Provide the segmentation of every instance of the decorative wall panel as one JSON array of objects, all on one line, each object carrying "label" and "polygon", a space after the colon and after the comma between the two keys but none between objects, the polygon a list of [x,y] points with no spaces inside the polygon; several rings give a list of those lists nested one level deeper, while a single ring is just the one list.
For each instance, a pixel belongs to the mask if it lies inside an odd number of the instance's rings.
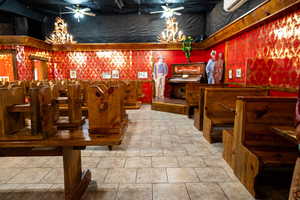
[{"label": "decorative wall panel", "polygon": [[[284,88],[297,88],[300,83],[300,11],[296,11],[262,26],[238,36],[227,42],[227,54],[226,58],[227,62],[226,74],[228,74],[228,70],[230,69],[234,71],[233,75],[234,75],[233,79],[226,78],[226,82],[233,82],[242,83],[251,86],[262,86]],[[238,79],[235,75],[235,72],[238,68],[242,69],[242,77]]]}]

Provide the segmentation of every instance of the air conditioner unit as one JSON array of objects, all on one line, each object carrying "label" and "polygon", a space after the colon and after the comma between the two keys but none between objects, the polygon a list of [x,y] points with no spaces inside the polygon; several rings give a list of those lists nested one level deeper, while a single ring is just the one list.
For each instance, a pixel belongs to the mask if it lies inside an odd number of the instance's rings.
[{"label": "air conditioner unit", "polygon": [[232,12],[240,7],[246,2],[249,0],[224,0],[224,10],[227,12]]}]

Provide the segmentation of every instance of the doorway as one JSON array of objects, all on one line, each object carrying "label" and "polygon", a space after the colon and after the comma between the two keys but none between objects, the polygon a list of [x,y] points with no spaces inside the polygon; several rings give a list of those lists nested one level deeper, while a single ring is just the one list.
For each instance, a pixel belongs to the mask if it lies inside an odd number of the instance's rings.
[{"label": "doorway", "polygon": [[33,79],[38,81],[47,80],[48,80],[48,59],[42,58],[35,56],[31,56],[30,59],[32,60],[33,68]]},{"label": "doorway", "polygon": [[0,50],[0,82],[9,82],[14,81],[18,79],[17,75],[16,64],[16,52],[13,50]]}]

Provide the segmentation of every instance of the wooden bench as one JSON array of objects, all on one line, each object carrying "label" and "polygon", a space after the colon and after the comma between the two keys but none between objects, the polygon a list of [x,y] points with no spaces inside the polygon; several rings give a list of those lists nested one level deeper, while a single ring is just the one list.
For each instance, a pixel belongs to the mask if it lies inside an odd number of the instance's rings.
[{"label": "wooden bench", "polygon": [[[199,114],[201,110],[203,111],[204,104],[203,104],[204,89],[207,88],[222,88],[226,86],[227,85],[221,84],[215,84],[195,83],[187,83],[185,87],[185,98],[187,103],[188,109],[188,114],[189,118],[192,118],[192,116],[197,117],[199,117],[195,115],[199,115]],[[200,125],[199,120],[195,125],[199,130]],[[200,105],[199,103],[202,103],[200,107]]]},{"label": "wooden bench", "polygon": [[[294,113],[296,102],[296,98],[265,97],[253,97],[238,97],[236,105],[236,113],[233,133],[231,137],[232,141],[226,143],[232,143],[232,148],[228,145],[225,146],[224,151],[224,157],[233,169],[234,172],[239,179],[253,196],[258,196],[257,191],[258,175],[263,175],[263,171],[267,169],[271,169],[275,170],[284,168],[292,170],[298,155],[297,145],[290,141],[274,133],[271,129],[272,126],[292,126],[294,121]],[[231,152],[232,156],[230,159],[229,152]],[[280,182],[279,178],[276,180]]]},{"label": "wooden bench", "polygon": [[206,140],[211,143],[221,141],[222,134],[222,130],[226,128],[232,128],[234,123],[236,98],[239,96],[264,96],[268,94],[268,90],[253,88],[206,88],[204,96],[204,103],[203,126],[203,134]]},{"label": "wooden bench", "polygon": [[124,105],[126,109],[138,109],[141,107],[142,103],[142,102],[138,100],[142,97],[141,84],[141,82],[137,81],[130,81],[126,80],[128,81],[121,81],[121,85],[122,83],[124,86]]},{"label": "wooden bench", "polygon": [[56,123],[59,129],[63,129],[76,128],[82,125],[83,125],[84,121],[85,121],[85,117],[82,116],[82,108],[81,89],[79,84],[69,84],[67,87],[67,97],[57,97],[56,99],[59,103],[59,107],[67,111],[67,116],[60,116],[57,121]]},{"label": "wooden bench", "polygon": [[[51,93],[49,87],[40,86],[42,87],[30,88],[30,103],[25,103],[24,89],[20,87],[4,88],[0,88],[0,140],[4,141],[19,140],[41,140],[53,135],[56,133],[56,128],[54,125],[54,121],[53,115],[55,112],[53,104],[54,103],[51,99]],[[29,120],[30,124],[26,123],[26,116],[29,116]]]},{"label": "wooden bench", "polygon": [[117,134],[123,133],[125,129],[127,124],[126,115],[123,103],[122,94],[121,88],[117,86],[107,86],[103,84],[98,84],[89,87],[88,92],[88,101],[89,123],[89,132],[97,134],[110,134],[119,133]]}]

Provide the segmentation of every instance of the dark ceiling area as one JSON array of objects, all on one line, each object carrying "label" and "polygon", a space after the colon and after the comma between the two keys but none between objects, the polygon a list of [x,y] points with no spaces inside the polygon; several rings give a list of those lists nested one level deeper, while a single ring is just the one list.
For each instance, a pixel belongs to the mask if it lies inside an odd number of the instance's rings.
[{"label": "dark ceiling area", "polygon": [[[184,6],[184,10],[178,11],[183,14],[176,17],[179,27],[185,35],[192,36],[195,42],[199,42],[246,13],[266,0],[249,0],[241,7],[233,12],[226,12],[223,8],[223,0],[0,0],[0,35],[28,35],[43,40],[52,32],[54,21],[56,16],[60,16],[65,19],[69,26],[69,31],[78,42],[88,43],[141,42],[158,42],[157,38],[165,28],[165,20],[160,18],[162,14],[155,14],[151,15],[150,12],[162,10],[161,6],[167,5],[171,8]],[[92,12],[96,14],[96,17],[85,16],[79,21],[74,18],[74,14],[61,15],[61,12],[67,12],[66,6],[71,7],[90,8]]]},{"label": "dark ceiling area", "polygon": [[[78,5],[83,7],[87,7],[91,8],[94,13],[99,14],[132,14],[136,13],[143,14],[148,14],[153,11],[161,10],[161,5],[165,5],[167,4],[171,7],[185,6],[185,8],[181,13],[199,13],[208,12],[221,0],[18,0],[19,2],[32,9],[46,14],[54,15],[58,15],[60,11],[67,11],[63,8],[66,6]],[[124,5],[121,7],[117,5],[123,4]],[[120,4],[117,3],[120,2]]]}]

